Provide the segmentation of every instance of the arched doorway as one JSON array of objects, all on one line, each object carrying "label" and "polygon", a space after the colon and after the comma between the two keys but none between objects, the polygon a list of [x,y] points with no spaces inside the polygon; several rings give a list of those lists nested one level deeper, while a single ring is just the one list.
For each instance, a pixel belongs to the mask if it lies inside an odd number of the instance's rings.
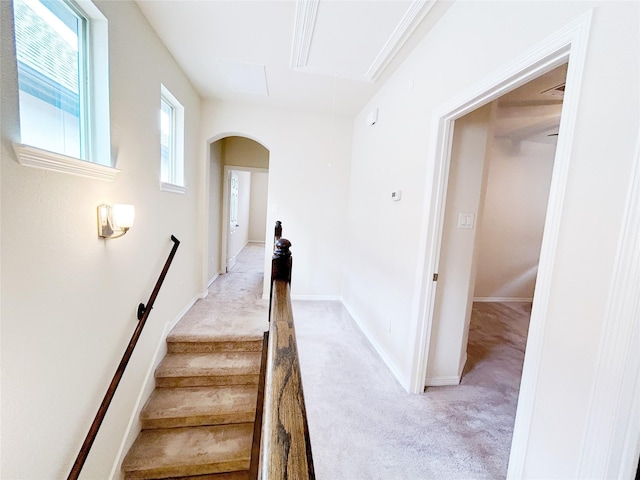
[{"label": "arched doorway", "polygon": [[233,268],[236,255],[249,243],[265,243],[267,235],[266,220],[267,214],[269,163],[269,150],[259,142],[248,137],[234,134],[220,136],[209,143],[208,158],[208,186],[207,211],[206,279],[208,287],[220,274],[225,273]]}]

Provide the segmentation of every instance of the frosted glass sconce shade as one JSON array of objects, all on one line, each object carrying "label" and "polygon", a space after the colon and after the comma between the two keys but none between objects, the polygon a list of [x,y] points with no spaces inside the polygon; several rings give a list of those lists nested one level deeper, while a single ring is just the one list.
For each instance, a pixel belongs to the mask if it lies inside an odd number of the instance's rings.
[{"label": "frosted glass sconce shade", "polygon": [[99,236],[103,238],[117,238],[123,236],[130,229],[134,222],[135,214],[135,209],[133,205],[119,204],[112,205],[103,204],[98,206],[98,228]]}]

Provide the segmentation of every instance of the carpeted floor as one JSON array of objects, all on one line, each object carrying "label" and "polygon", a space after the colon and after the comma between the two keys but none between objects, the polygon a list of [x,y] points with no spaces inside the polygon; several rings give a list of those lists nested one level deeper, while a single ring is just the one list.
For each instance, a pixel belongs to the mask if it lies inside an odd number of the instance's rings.
[{"label": "carpeted floor", "polygon": [[410,395],[400,386],[339,302],[294,302],[294,308],[303,382],[316,470],[319,479],[345,480],[368,479],[505,479],[513,428],[529,313],[529,304],[475,304],[469,340],[467,367],[460,386],[431,387],[422,395]]},{"label": "carpeted floor", "polygon": [[264,270],[264,244],[250,243],[238,254],[236,264],[230,272],[221,275],[210,285],[208,296],[195,304],[170,332],[170,336],[188,340],[194,337],[202,338],[213,337],[220,339],[227,337],[232,338],[256,337],[261,339],[264,331],[268,329],[268,301],[262,299]]},{"label": "carpeted floor", "polygon": [[[405,392],[368,342],[339,301],[294,301],[293,305],[305,397],[316,473],[319,480],[505,479],[530,311],[530,303],[474,303],[469,340],[467,365],[460,386],[431,387],[424,394],[412,395]],[[218,335],[221,331],[236,337],[241,331],[252,336],[266,328],[267,304],[261,298],[264,245],[248,245],[238,257],[238,263],[232,272],[220,276],[211,286],[209,296],[196,304],[171,333],[180,335]]]}]

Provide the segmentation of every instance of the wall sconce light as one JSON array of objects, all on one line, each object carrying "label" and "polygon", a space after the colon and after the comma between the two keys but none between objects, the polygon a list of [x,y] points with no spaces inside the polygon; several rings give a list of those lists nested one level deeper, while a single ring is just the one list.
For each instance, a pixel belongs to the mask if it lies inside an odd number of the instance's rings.
[{"label": "wall sconce light", "polygon": [[133,224],[135,215],[135,209],[133,205],[119,204],[112,205],[103,204],[98,206],[97,210],[98,214],[98,232],[100,237],[105,238],[118,238],[126,234],[129,229]]}]

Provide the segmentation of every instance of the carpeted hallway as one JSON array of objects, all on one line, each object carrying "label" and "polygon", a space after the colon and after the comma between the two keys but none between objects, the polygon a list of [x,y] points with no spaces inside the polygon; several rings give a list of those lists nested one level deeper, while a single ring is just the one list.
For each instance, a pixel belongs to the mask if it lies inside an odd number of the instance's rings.
[{"label": "carpeted hallway", "polygon": [[[461,385],[449,387],[432,387],[419,396],[405,393],[339,301],[293,301],[293,308],[299,347],[302,376],[316,473],[319,480],[501,479],[505,479],[530,311],[530,303],[474,303],[468,351],[468,359]],[[222,331],[234,336],[242,331],[251,334],[266,327],[267,303],[261,299],[262,285],[263,245],[249,244],[238,257],[238,265],[229,273],[221,276],[211,285],[209,296],[196,304],[175,329],[184,334],[205,335]]]},{"label": "carpeted hallway", "polygon": [[339,302],[294,302],[294,308],[303,380],[316,471],[319,479],[457,479],[505,479],[513,428],[529,313],[529,304],[499,304],[479,303],[474,305],[467,366],[461,385],[448,387],[431,387],[422,395],[409,395],[398,383]]}]

